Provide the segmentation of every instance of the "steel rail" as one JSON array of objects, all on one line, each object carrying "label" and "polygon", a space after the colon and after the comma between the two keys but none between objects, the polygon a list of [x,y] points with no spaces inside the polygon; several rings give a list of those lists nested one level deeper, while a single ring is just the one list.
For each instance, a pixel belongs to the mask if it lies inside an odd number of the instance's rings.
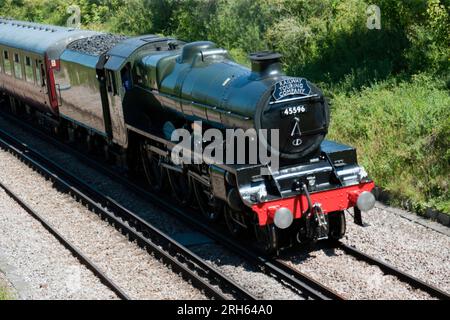
[{"label": "steel rail", "polygon": [[[92,211],[98,214],[116,228],[129,237],[131,241],[136,240],[139,245],[145,248],[171,267],[174,271],[181,274],[183,278],[191,282],[193,286],[202,291],[210,298],[221,300],[230,299],[224,292],[238,299],[255,301],[256,297],[222,274],[191,251],[145,221],[134,213],[123,207],[110,197],[105,196],[96,189],[66,171],[57,164],[0,129],[0,144],[19,158],[35,169],[44,176],[49,178],[57,184],[60,188],[85,204]],[[223,291],[215,287],[220,287]]]},{"label": "steel rail", "polygon": [[380,259],[371,256],[359,250],[354,247],[347,245],[341,242],[338,242],[335,247],[340,249],[357,259],[379,267],[384,273],[392,275],[414,288],[424,291],[432,296],[442,300],[450,300],[450,294],[413,276],[408,274],[397,268]]},{"label": "steel rail", "polygon": [[173,205],[169,200],[160,195],[156,195],[133,183],[128,179],[90,157],[32,126],[16,119],[15,117],[8,114],[2,113],[3,116],[12,122],[28,131],[32,131],[42,139],[48,142],[60,150],[72,155],[88,166],[104,174],[115,181],[125,186],[140,198],[175,216],[193,228],[219,243],[229,250],[249,261],[264,273],[276,279],[296,293],[312,299],[327,300],[342,300],[346,299],[330,288],[316,281],[307,275],[289,266],[280,260],[256,253],[257,251],[247,249],[249,248],[224,235],[221,231],[195,217],[197,214],[190,209],[183,209]]},{"label": "steel rail", "polygon": [[[174,206],[168,201],[144,189],[95,160],[28,124],[18,120],[9,114],[1,113],[9,120],[19,126],[35,133],[59,149],[69,153],[94,169],[99,171],[121,184],[124,185],[131,191],[144,200],[149,201],[161,209],[169,212],[194,228],[220,243],[230,250],[243,257],[251,261],[259,267],[261,271],[278,279],[289,285],[296,292],[305,294],[314,299],[332,299],[341,300],[345,299],[337,293],[297,270],[294,269],[281,260],[268,257],[251,252],[245,247],[219,232],[214,228],[197,218],[189,210],[187,213],[179,208]],[[392,266],[383,261],[368,255],[354,248],[339,242],[337,246],[354,257],[380,267],[385,273],[395,275],[401,280],[416,288],[424,291],[435,297],[446,300],[450,299],[450,294],[443,291]]]},{"label": "steel rail", "polygon": [[101,282],[118,296],[121,300],[131,300],[131,298],[116,284],[98,267],[96,266],[94,262],[87,257],[75,246],[57,231],[53,226],[34,210],[22,199],[9,188],[0,181],[0,188],[4,190],[6,193],[11,198],[30,215],[36,220],[70,252],[71,252],[73,256],[79,260],[79,262],[92,272]]},{"label": "steel rail", "polygon": [[339,294],[334,290],[326,286],[307,275],[303,273],[289,265],[284,261],[280,259],[274,259],[273,264],[292,278],[298,278],[306,285],[310,288],[310,290],[316,293],[315,295],[316,299],[329,300],[347,300],[343,296]]}]

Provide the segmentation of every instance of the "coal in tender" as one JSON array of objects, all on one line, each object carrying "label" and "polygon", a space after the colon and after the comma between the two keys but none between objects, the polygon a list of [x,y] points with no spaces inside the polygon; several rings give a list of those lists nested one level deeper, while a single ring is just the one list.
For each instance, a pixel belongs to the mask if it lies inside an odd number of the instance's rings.
[{"label": "coal in tender", "polygon": [[119,43],[129,38],[129,37],[122,35],[118,35],[108,33],[104,34],[100,34],[90,37],[77,40],[68,45],[68,49],[86,54],[93,55],[99,55],[103,54],[107,52]]}]

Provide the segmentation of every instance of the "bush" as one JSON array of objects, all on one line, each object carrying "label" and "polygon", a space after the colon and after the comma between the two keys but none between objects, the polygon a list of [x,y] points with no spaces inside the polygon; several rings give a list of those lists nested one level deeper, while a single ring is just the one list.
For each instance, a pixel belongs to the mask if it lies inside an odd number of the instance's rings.
[{"label": "bush", "polygon": [[123,5],[125,0],[100,1],[82,0],[74,0],[69,3],[63,0],[0,0],[0,16],[11,17],[22,20],[58,25],[66,25],[67,20],[72,14],[66,11],[72,4],[80,6],[81,12],[81,22],[84,27],[89,27],[102,26],[113,16],[112,12],[119,6]]},{"label": "bush", "polygon": [[209,31],[208,26],[216,11],[216,1],[192,0],[188,0],[183,2],[177,7],[172,15],[170,28],[173,30],[170,30],[172,34],[186,41],[192,41],[209,39],[208,34]]},{"label": "bush", "polygon": [[[73,0],[81,7],[83,27],[130,34],[159,33],[175,36],[188,41],[210,40],[228,49],[238,62],[249,65],[247,54],[256,51],[270,49],[282,52],[285,70],[289,75],[305,77],[315,82],[334,98],[333,122],[330,137],[358,147],[361,159],[377,183],[396,193],[399,198],[408,197],[423,205],[428,204],[450,211],[448,186],[449,172],[450,100],[446,90],[450,89],[450,20],[450,0],[379,0],[375,2],[381,9],[381,30],[369,30],[366,25],[369,0],[96,0]],[[69,4],[63,0],[0,0],[0,15],[34,21],[64,25],[69,15],[66,11]]]},{"label": "bush", "polygon": [[411,44],[411,48],[406,54],[410,72],[423,71],[440,74],[447,74],[449,77],[448,71],[450,68],[450,33],[449,29],[450,23],[450,1],[447,1],[447,5],[442,4],[439,0],[429,0],[425,15],[425,22],[422,24],[416,24],[411,26],[409,37]]},{"label": "bush", "polygon": [[110,30],[117,33],[123,33],[132,35],[141,34],[146,34],[152,32],[152,23],[151,14],[149,10],[148,5],[144,2],[140,0],[126,0],[118,9],[115,15],[111,18],[109,22],[110,26]]},{"label": "bush", "polygon": [[12,299],[6,288],[4,288],[0,286],[0,301],[6,300],[10,300]]},{"label": "bush", "polygon": [[426,75],[415,76],[412,82],[383,82],[350,95],[339,93],[333,98],[332,123],[329,138],[348,143],[358,148],[358,154],[361,162],[378,184],[398,196],[397,199],[406,198],[412,199],[419,206],[433,205],[450,213],[449,175],[450,171],[450,96],[441,83]]}]

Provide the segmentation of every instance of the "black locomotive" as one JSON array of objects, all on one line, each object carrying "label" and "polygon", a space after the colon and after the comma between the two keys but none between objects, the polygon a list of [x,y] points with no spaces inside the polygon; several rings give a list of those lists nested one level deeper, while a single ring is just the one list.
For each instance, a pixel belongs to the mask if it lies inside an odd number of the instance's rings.
[{"label": "black locomotive", "polygon": [[[175,39],[149,35],[129,38],[115,35],[4,19],[0,19],[0,90],[9,100],[12,111],[30,114],[47,127],[69,140],[82,140],[89,149],[101,150],[108,158],[131,171],[141,169],[154,192],[171,192],[181,205],[196,205],[207,219],[215,222],[223,216],[232,235],[253,231],[266,250],[273,251],[300,242],[329,238],[338,239],[346,232],[344,210],[355,206],[355,214],[372,209],[375,200],[370,191],[375,187],[362,167],[358,166],[355,148],[325,140],[330,120],[329,107],[321,91],[306,79],[289,77],[282,72],[280,55],[268,51],[251,55],[252,69],[236,64],[228,53],[211,42],[184,43]],[[171,139],[176,129],[183,129],[193,137],[199,129],[201,134],[212,128],[224,133],[230,129],[278,130],[277,144],[272,136],[264,136],[263,143],[278,160],[279,164],[245,161],[240,164],[197,162],[184,158],[175,162],[171,153],[178,144]],[[201,151],[209,143],[200,139]]]}]

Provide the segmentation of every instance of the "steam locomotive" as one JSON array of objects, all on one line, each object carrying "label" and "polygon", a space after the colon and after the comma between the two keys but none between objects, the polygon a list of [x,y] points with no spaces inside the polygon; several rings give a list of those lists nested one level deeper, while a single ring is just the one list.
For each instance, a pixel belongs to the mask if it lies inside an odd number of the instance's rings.
[{"label": "steam locomotive", "polygon": [[[223,218],[232,236],[255,233],[258,244],[269,253],[299,243],[343,237],[346,227],[344,211],[354,206],[355,217],[373,208],[375,199],[371,192],[375,185],[357,162],[356,150],[352,147],[325,140],[330,121],[329,106],[321,90],[305,79],[289,77],[283,73],[280,54],[263,52],[250,55],[251,68],[237,64],[225,50],[208,41],[186,43],[175,39],[152,35],[131,37],[4,19],[0,19],[0,90],[12,111],[30,116],[68,141],[77,141],[93,152],[100,152],[111,161],[129,170],[142,172],[153,192],[168,192],[180,205],[197,207],[207,220],[214,223]],[[213,128],[222,132],[231,129],[278,130],[279,140],[277,144],[269,137],[264,141],[270,152],[278,157],[279,165],[275,168],[269,163],[193,163],[185,158],[175,162],[171,155],[177,144],[171,139],[175,130],[182,129],[194,136],[199,124],[201,133]],[[200,140],[203,148],[208,141]]]}]

